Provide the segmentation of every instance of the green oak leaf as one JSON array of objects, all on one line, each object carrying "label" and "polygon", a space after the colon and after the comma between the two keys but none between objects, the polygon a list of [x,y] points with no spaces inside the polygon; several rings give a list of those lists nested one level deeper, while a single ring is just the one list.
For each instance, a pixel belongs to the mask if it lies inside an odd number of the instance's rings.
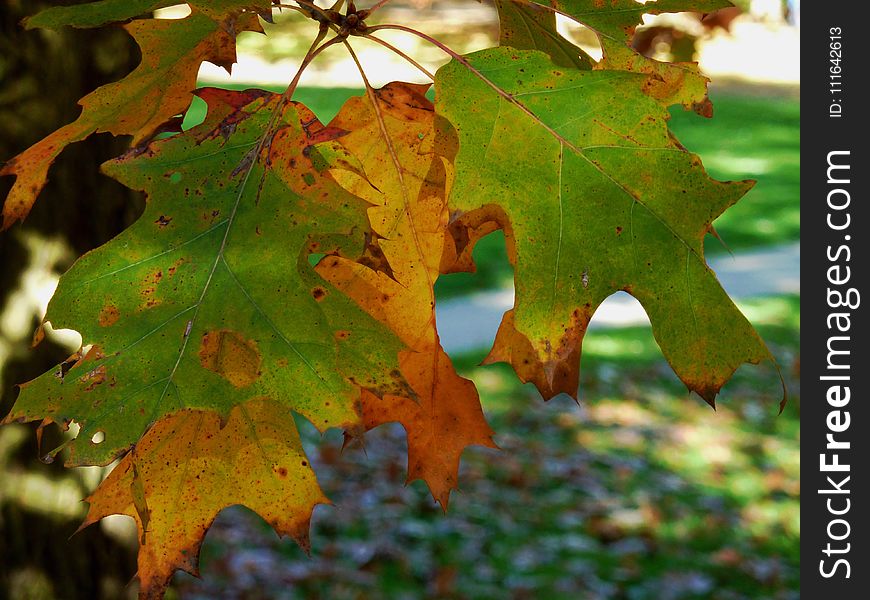
[{"label": "green oak leaf", "polygon": [[557,31],[555,13],[533,3],[523,3],[512,0],[494,0],[499,18],[500,29],[499,42],[501,46],[508,46],[522,50],[538,50],[547,53],[556,65],[587,70],[592,68],[594,62],[589,55],[566,39]]},{"label": "green oak leaf", "polygon": [[561,13],[571,17],[595,31],[601,38],[615,42],[628,43],[635,27],[641,23],[644,14],[656,14],[682,12],[696,12],[707,13],[723,8],[734,6],[727,0],[657,0],[645,2],[634,0],[514,0],[523,3],[534,3],[550,7]]},{"label": "green oak leaf", "polygon": [[[73,328],[81,332],[87,352],[71,368],[59,367],[22,386],[22,392],[6,420],[76,421],[82,429],[71,445],[70,464],[106,464],[135,443],[159,418],[188,409],[212,410],[226,417],[235,406],[261,397],[301,414],[319,428],[357,426],[361,388],[377,393],[407,393],[398,370],[398,353],[402,347],[395,336],[316,273],[309,261],[310,254],[355,256],[364,249],[368,203],[341,188],[326,171],[331,165],[319,155],[317,144],[338,146],[333,140],[345,132],[322,126],[307,108],[263,91],[233,92],[208,89],[199,92],[209,105],[207,122],[183,134],[153,143],[103,165],[105,172],[130,188],[147,192],[147,206],[139,220],[112,241],[80,258],[61,279],[45,318],[56,327]],[[103,442],[91,441],[97,431],[105,435]]]},{"label": "green oak leaf", "polygon": [[705,116],[712,116],[712,106],[707,97],[707,85],[709,80],[700,73],[696,63],[669,63],[657,61],[640,55],[632,49],[631,43],[635,28],[640,25],[644,14],[655,14],[681,12],[697,12],[706,13],[732,6],[728,0],[659,0],[643,3],[633,0],[512,0],[524,4],[537,4],[548,7],[573,18],[597,33],[604,55],[597,68],[636,71],[654,76],[645,83],[647,93],[667,104],[681,104]]},{"label": "green oak leaf", "polygon": [[753,182],[718,182],[708,177],[698,157],[685,150],[668,132],[666,108],[643,92],[645,75],[616,71],[580,71],[556,66],[541,52],[497,48],[478,52],[465,57],[479,75],[454,59],[436,73],[436,110],[456,128],[455,180],[449,200],[455,224],[467,219],[471,229],[495,220],[505,228],[509,254],[515,265],[516,299],[514,309],[505,315],[489,360],[510,361],[523,381],[533,381],[546,399],[562,391],[577,397],[580,347],[589,321],[601,302],[615,291],[626,290],[640,301],[650,318],[654,335],[670,365],[687,386],[710,402],[741,363],[773,359],[766,346],[727,295],[704,260],[702,241],[715,219],[749,190]]}]

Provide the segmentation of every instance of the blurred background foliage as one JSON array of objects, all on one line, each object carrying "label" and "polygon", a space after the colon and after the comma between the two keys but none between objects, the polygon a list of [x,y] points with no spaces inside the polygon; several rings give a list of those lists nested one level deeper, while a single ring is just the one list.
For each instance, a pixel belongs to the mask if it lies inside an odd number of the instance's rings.
[{"label": "blurred background foliage", "polygon": [[[772,369],[744,368],[726,388],[716,413],[690,395],[668,369],[646,325],[594,329],[585,340],[580,406],[564,397],[545,403],[504,366],[478,367],[487,348],[466,348],[453,355],[459,370],[477,384],[502,451],[475,449],[465,454],[459,492],[445,517],[419,481],[405,487],[404,436],[400,427],[384,427],[369,434],[365,448],[342,451],[339,431],[321,436],[301,422],[308,451],[334,506],[317,508],[312,526],[313,555],[307,558],[291,541],[281,540],[255,515],[240,507],[223,512],[208,535],[202,553],[202,580],[179,573],[168,596],[179,598],[380,598],[787,599],[799,597],[799,297],[793,293],[742,298],[739,304],[772,348],[789,386],[790,403],[777,417],[778,379]],[[776,0],[742,0],[737,8],[703,19],[690,15],[648,20],[635,38],[637,50],[662,59],[697,60],[712,76],[716,118],[707,121],[679,109],[672,111],[672,128],[685,146],[701,155],[711,175],[724,179],[756,178],[759,185],[715,224],[724,244],[710,235],[706,252],[718,256],[786,246],[799,240],[799,86],[789,55],[795,57],[799,3]],[[40,462],[34,425],[0,427],[0,599],[135,598],[135,535],[125,518],[108,519],[73,536],[86,508],[80,501],[105,477],[106,468],[69,470]],[[76,257],[123,231],[142,210],[143,198],[97,173],[97,164],[124,151],[124,140],[98,135],[65,151],[52,171],[50,182],[28,220],[0,236],[0,415],[7,413],[17,392],[13,384],[35,377],[67,357],[76,336],[53,334],[33,350],[29,341],[60,275]],[[75,2],[0,0],[0,161],[11,157],[77,115],[76,100],[99,85],[120,78],[139,62],[138,48],[118,26],[91,31],[22,31],[17,22],[43,7]],[[240,39],[240,64],[231,79],[206,65],[200,73],[203,85],[283,89],[308,42],[294,13],[278,16],[268,35],[244,34]],[[381,13],[384,20],[414,25],[464,52],[494,44],[497,25],[490,3],[395,0]],[[330,51],[307,74],[297,95],[326,122],[349,96],[361,93],[355,69],[340,52]],[[510,289],[512,275],[500,233],[488,236],[476,249],[478,273],[443,276],[437,287],[438,299],[466,302],[476,293]],[[376,48],[362,48],[361,57],[375,83],[420,77]],[[413,40],[389,40],[433,69],[445,58]],[[594,54],[594,35],[562,23],[563,33]],[[204,107],[195,100],[185,120],[188,126],[202,119]],[[43,451],[69,434],[46,428]],[[8,192],[12,179],[1,179],[0,198]]]}]

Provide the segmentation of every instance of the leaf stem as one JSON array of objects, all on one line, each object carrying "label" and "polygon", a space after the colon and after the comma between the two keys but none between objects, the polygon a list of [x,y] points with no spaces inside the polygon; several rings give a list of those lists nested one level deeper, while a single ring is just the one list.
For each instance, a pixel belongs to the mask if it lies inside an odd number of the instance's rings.
[{"label": "leaf stem", "polygon": [[[330,16],[326,10],[318,6],[312,2],[308,0],[295,0],[298,4],[307,9],[311,12],[316,12],[328,22],[330,21]],[[281,4],[277,6],[286,6]]]},{"label": "leaf stem", "polygon": [[368,9],[368,13],[371,14],[389,2],[391,0],[379,0],[378,2]]},{"label": "leaf stem", "polygon": [[302,74],[307,67],[322,51],[342,40],[336,36],[329,40],[318,46],[326,35],[327,31],[327,27],[322,24],[319,32],[302,61],[294,77],[283,94],[282,99],[284,101],[290,100],[297,87]]},{"label": "leaf stem", "polygon": [[407,190],[404,182],[403,171],[391,139],[386,128],[380,109],[378,98],[357,56],[349,42],[345,38],[342,41],[347,49],[355,64],[365,85],[365,88],[378,122],[380,131],[387,146],[398,175],[404,195],[407,196]]},{"label": "leaf stem", "polygon": [[[290,8],[301,12],[313,18],[312,13],[317,12],[321,19],[314,18],[321,24],[321,34],[327,27],[340,37],[347,37],[341,33],[341,29],[332,21],[333,16],[341,7],[344,0],[338,0],[330,10],[332,14],[317,6],[309,0],[294,0],[305,9],[301,9],[297,6],[281,3],[274,6]],[[431,79],[435,79],[433,74],[410,56],[386,41],[368,34],[376,28],[370,28],[353,34],[366,38],[379,44],[392,51],[407,61]],[[367,11],[366,18],[373,11],[385,5],[389,0],[381,0]],[[336,43],[335,39],[330,43]]]},{"label": "leaf stem", "polygon": [[381,24],[369,27],[368,32],[372,33],[379,30],[398,30],[413,34],[436,46],[453,58],[461,61],[464,60],[462,56],[435,38],[418,30],[403,25],[395,24]]},{"label": "leaf stem", "polygon": [[427,76],[434,81],[434,75],[427,69],[415,60],[399,49],[384,40],[369,34],[365,34],[363,37],[379,44],[390,50],[406,60]]},{"label": "leaf stem", "polygon": [[538,117],[522,104],[515,99],[513,95],[507,92],[487,78],[481,71],[472,65],[466,58],[450,48],[435,38],[415,29],[401,25],[395,24],[384,24],[372,27],[368,30],[371,32],[382,30],[398,30],[413,34],[430,43],[436,46],[462,65],[490,87],[499,95],[505,99],[518,107],[537,121],[539,121]]},{"label": "leaf stem", "polygon": [[287,4],[274,4],[273,7],[282,8],[287,8],[293,10],[302,14],[307,17],[310,17],[310,13],[300,6]]}]

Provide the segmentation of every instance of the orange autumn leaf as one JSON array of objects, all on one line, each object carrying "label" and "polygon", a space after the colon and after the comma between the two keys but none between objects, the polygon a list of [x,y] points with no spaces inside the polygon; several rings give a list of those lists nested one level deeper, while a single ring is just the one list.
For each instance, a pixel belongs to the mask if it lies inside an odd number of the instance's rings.
[{"label": "orange autumn leaf", "polygon": [[458,375],[441,347],[435,324],[434,282],[438,278],[448,219],[445,194],[449,169],[443,160],[432,152],[436,117],[425,93],[428,86],[393,83],[373,92],[377,105],[368,96],[350,99],[329,126],[349,131],[339,142],[360,161],[363,174],[350,170],[332,172],[348,190],[374,204],[368,211],[378,257],[387,264],[366,266],[333,256],[321,262],[317,271],[377,319],[388,325],[409,348],[400,354],[400,372],[418,397],[363,395],[363,417],[367,429],[396,420],[407,430],[409,447],[408,480],[423,479],[428,484],[434,497],[446,508],[451,490],[456,488],[460,455],[467,446],[474,444],[493,447],[492,432],[485,420],[474,384]]},{"label": "orange autumn leaf", "polygon": [[303,450],[292,414],[286,408],[265,399],[255,399],[233,407],[224,425],[216,412],[186,409],[158,421],[123,459],[92,496],[87,499],[90,507],[82,528],[114,513],[134,517],[139,532],[140,548],[138,561],[141,599],[160,598],[177,568],[196,574],[200,543],[221,509],[239,504],[254,510],[281,535],[290,536],[307,550],[310,518],[315,505],[329,502],[322,492]]},{"label": "orange autumn leaf", "polygon": [[16,180],[4,204],[2,230],[26,218],[47,180],[50,166],[68,145],[84,140],[93,134],[107,132],[117,136],[132,135],[132,145],[139,145],[169,124],[177,129],[181,121],[173,122],[175,117],[185,112],[192,100],[199,68],[203,61],[213,62],[229,70],[236,59],[235,38],[239,31],[262,31],[257,16],[251,13],[232,14],[219,21],[195,13],[182,20],[137,20],[124,27],[142,48],[142,60],[139,66],[124,79],[101,87],[81,99],[82,112],[75,121],[59,129],[6,163],[0,171],[0,175],[14,175]]}]

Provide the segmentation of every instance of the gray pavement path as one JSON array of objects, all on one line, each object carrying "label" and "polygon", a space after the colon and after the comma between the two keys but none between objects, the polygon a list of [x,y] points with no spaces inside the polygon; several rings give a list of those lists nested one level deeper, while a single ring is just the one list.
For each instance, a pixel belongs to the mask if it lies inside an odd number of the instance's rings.
[{"label": "gray pavement path", "polygon": [[[800,244],[795,243],[762,250],[712,258],[709,263],[727,292],[739,304],[741,299],[768,295],[800,293]],[[439,334],[446,352],[460,352],[490,347],[504,312],[513,306],[514,294],[512,289],[482,292],[442,302],[436,308]],[[637,300],[624,292],[618,292],[606,300],[593,317],[590,328],[622,327],[648,324],[648,318]]]}]

